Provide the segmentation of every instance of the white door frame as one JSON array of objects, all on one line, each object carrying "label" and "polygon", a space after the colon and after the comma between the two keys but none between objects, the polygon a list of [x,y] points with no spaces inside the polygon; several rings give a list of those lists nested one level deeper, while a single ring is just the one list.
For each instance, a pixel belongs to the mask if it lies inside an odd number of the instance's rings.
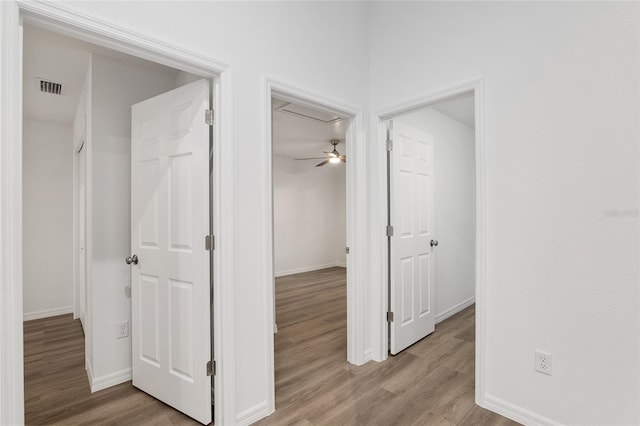
[{"label": "white door frame", "polygon": [[87,273],[85,260],[84,272],[84,288],[82,288],[81,283],[80,244],[80,215],[81,209],[84,209],[83,214],[85,217],[85,258],[86,260],[86,217],[87,213],[86,206],[86,178],[84,182],[85,188],[85,202],[82,206],[80,202],[79,190],[82,177],[80,171],[80,155],[85,155],[85,160],[84,165],[86,177],[86,148],[85,144],[86,136],[83,123],[83,129],[81,135],[78,139],[73,141],[73,233],[73,294],[74,298],[73,309],[73,319],[81,319],[84,330],[85,324],[84,313],[86,309],[86,279]]},{"label": "white door frame", "polygon": [[233,269],[223,265],[233,265],[233,161],[220,161],[233,158],[232,139],[232,69],[225,63],[154,38],[72,10],[54,2],[0,1],[0,151],[0,336],[1,340],[0,363],[0,424],[24,424],[24,408],[22,306],[22,72],[22,21],[72,37],[204,77],[212,79],[217,124],[214,128],[213,223],[217,246],[214,252],[214,331],[214,356],[217,362],[217,373],[214,378],[216,393],[215,424],[233,424],[235,420],[234,345],[234,301],[232,287],[219,284],[233,282]]},{"label": "white door frame", "polygon": [[347,260],[347,361],[360,366],[372,358],[364,349],[364,331],[366,326],[364,312],[365,298],[364,279],[366,272],[366,229],[367,224],[365,220],[354,220],[358,218],[365,218],[367,210],[366,195],[366,153],[363,149],[365,142],[363,113],[356,108],[303,89],[266,77],[263,83],[263,132],[265,143],[263,147],[263,156],[268,159],[263,178],[264,185],[263,192],[267,209],[264,229],[268,232],[264,239],[267,256],[263,266],[264,276],[270,284],[265,298],[267,305],[265,323],[265,332],[267,339],[266,357],[268,368],[268,412],[275,410],[274,355],[275,296],[274,261],[272,155],[272,97],[342,116],[350,120],[347,130],[345,147],[348,160],[346,172],[346,209],[347,245],[350,249]]},{"label": "white door frame", "polygon": [[[374,174],[376,181],[372,183],[382,195],[373,200],[377,208],[372,210],[377,214],[371,219],[375,224],[372,229],[383,230],[387,222],[386,144],[386,121],[405,113],[434,104],[460,94],[473,92],[475,105],[475,155],[476,217],[475,284],[476,316],[475,391],[475,402],[484,407],[486,359],[486,301],[485,297],[486,285],[485,279],[486,263],[486,180],[485,176],[486,162],[485,156],[484,95],[484,79],[480,77],[435,91],[423,96],[383,109],[374,114],[372,134],[377,134],[378,147],[375,151],[374,167],[379,171]],[[385,319],[388,306],[388,257],[387,238],[383,232],[377,232],[371,242],[372,259],[378,259],[380,266],[378,283],[371,283],[379,290],[373,292],[374,321],[379,327],[374,347],[376,360],[385,360],[388,356],[388,324]]]},{"label": "white door frame", "polygon": [[[81,207],[85,210],[83,211],[85,222],[85,259],[88,257],[86,248],[87,238],[86,230],[87,228],[86,219],[88,213],[86,199],[87,177],[88,173],[87,160],[88,159],[87,152],[88,145],[87,140],[87,94],[89,82],[87,74],[91,71],[91,63],[85,75],[85,83],[80,96],[78,108],[84,107],[80,119],[79,128],[74,122],[73,145],[73,221],[73,294],[74,298],[73,309],[73,319],[80,319],[86,336],[86,321],[84,317],[86,310],[86,278],[88,274],[86,260],[84,267],[84,287],[81,294],[81,287],[80,283],[81,279],[79,258],[80,252],[79,238],[80,232],[79,224],[80,212]],[[85,192],[84,206],[80,206],[79,191],[79,185],[82,178],[84,178]],[[84,176],[80,176],[80,153],[84,149]],[[77,114],[75,119],[78,120]]]}]

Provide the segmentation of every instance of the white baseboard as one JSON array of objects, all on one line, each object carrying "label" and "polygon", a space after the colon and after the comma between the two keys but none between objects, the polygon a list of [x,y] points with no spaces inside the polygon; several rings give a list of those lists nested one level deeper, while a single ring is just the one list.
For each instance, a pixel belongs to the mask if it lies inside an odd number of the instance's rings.
[{"label": "white baseboard", "polygon": [[329,268],[334,267],[346,267],[346,263],[336,262],[331,263],[304,267],[288,270],[282,271],[278,271],[274,274],[276,278],[279,277],[308,272]]},{"label": "white baseboard", "polygon": [[524,425],[529,426],[554,426],[562,424],[543,416],[501,399],[490,395],[485,395],[482,406],[487,409]]},{"label": "white baseboard", "polygon": [[268,402],[264,401],[242,412],[237,415],[236,424],[239,426],[249,425],[271,414],[268,412],[267,403]]},{"label": "white baseboard", "polygon": [[85,367],[90,388],[93,381],[93,372],[91,363],[89,359],[85,357]]},{"label": "white baseboard", "polygon": [[365,349],[363,356],[362,364],[364,365],[365,364],[373,359],[373,350],[374,349],[370,348],[366,350]]},{"label": "white baseboard", "polygon": [[91,378],[90,385],[92,393],[102,390],[115,385],[129,381],[132,379],[132,371],[131,367],[126,369],[122,370],[109,374],[99,377]]},{"label": "white baseboard", "polygon": [[435,323],[437,324],[454,315],[460,312],[475,303],[475,297],[472,297],[455,305],[436,315],[435,318]]},{"label": "white baseboard", "polygon": [[23,321],[28,321],[38,319],[46,318],[55,316],[69,314],[74,312],[73,306],[68,306],[66,307],[62,307],[43,310],[26,313],[23,313]]}]

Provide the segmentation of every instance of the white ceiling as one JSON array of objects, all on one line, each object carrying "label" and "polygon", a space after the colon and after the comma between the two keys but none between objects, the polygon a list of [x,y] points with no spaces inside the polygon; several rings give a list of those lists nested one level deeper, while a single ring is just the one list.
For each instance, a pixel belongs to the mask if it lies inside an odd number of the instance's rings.
[{"label": "white ceiling", "polygon": [[474,102],[474,97],[473,92],[468,92],[441,102],[431,106],[432,109],[447,115],[469,126],[473,127],[475,123]]},{"label": "white ceiling", "polygon": [[[273,154],[291,158],[324,157],[323,151],[331,151],[332,147],[329,141],[333,139],[338,139],[342,142],[336,148],[342,154],[347,154],[344,143],[346,132],[346,120],[342,119],[336,120],[337,116],[324,112],[293,104],[284,101],[273,99],[272,103],[273,109]],[[316,117],[316,119],[304,117],[299,113],[304,113]],[[313,160],[308,161],[313,164]]]},{"label": "white ceiling", "polygon": [[[48,121],[61,124],[72,125],[84,82],[91,54],[98,54],[111,57],[125,62],[143,64],[155,69],[161,69],[178,75],[179,71],[125,54],[71,38],[36,27],[25,25],[24,30],[23,79],[23,114],[25,118]],[[36,82],[36,78],[41,78],[64,84],[62,95],[54,95],[40,92]]]},{"label": "white ceiling", "polygon": [[[323,151],[331,151],[330,139],[340,139],[341,143],[336,147],[340,153],[345,154],[346,150],[344,144],[347,123],[344,119],[336,120],[337,116],[277,99],[272,99],[273,115],[273,154],[291,158],[324,157]],[[470,126],[474,126],[474,100],[473,93],[469,92],[443,101],[429,107]],[[314,119],[305,117],[301,114],[311,115],[317,117]],[[309,160],[310,164],[315,160]]]}]

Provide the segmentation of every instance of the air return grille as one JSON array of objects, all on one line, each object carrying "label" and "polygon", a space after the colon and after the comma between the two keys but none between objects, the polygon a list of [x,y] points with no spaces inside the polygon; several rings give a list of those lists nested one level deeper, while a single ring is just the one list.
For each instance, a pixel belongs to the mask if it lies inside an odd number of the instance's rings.
[{"label": "air return grille", "polygon": [[40,92],[45,93],[57,95],[62,95],[63,84],[39,78],[36,78],[36,81],[39,88]]}]

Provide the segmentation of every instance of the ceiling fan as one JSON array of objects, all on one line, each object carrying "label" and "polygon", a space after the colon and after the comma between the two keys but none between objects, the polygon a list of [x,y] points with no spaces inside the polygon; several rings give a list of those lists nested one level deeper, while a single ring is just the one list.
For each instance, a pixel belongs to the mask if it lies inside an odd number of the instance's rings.
[{"label": "ceiling fan", "polygon": [[323,151],[326,155],[325,157],[298,158],[294,160],[315,160],[320,159],[325,160],[314,166],[316,167],[323,166],[328,163],[337,163],[341,162],[346,163],[346,156],[341,154],[337,151],[336,146],[340,143],[340,139],[331,139],[330,142],[333,147],[333,150],[329,152]]}]

